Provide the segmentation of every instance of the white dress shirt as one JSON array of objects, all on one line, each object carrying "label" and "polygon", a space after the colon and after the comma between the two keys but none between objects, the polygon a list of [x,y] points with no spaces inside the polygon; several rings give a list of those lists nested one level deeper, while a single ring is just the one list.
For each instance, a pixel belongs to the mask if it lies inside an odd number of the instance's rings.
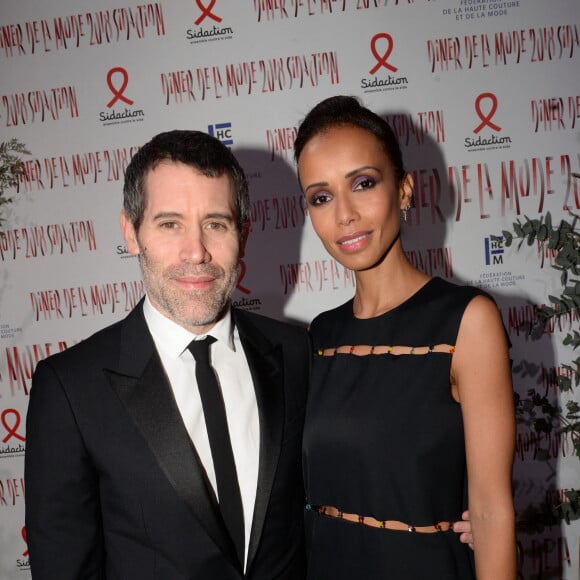
[{"label": "white dress shirt", "polygon": [[208,334],[218,340],[210,346],[212,365],[215,369],[222,392],[240,490],[244,516],[245,542],[245,561],[247,555],[258,480],[260,431],[256,396],[248,363],[237,330],[233,325],[230,311],[215,324],[207,334],[195,335],[169,319],[157,310],[146,296],[144,303],[144,315],[163,365],[169,379],[174,396],[186,428],[198,454],[217,497],[218,493],[215,473],[203,410],[195,375],[195,361],[187,347],[192,340],[205,338]]}]

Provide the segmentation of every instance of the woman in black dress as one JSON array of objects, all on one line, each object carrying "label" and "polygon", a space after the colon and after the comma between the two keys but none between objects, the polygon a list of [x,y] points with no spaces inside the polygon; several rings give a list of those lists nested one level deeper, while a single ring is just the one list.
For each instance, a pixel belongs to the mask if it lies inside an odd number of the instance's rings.
[{"label": "woman in black dress", "polygon": [[[306,514],[309,555],[309,576],[312,580],[384,578],[390,580],[450,579],[511,580],[515,578],[515,538],[511,478],[515,433],[513,398],[507,339],[496,304],[483,291],[428,277],[408,263],[400,241],[400,219],[410,207],[413,190],[412,176],[404,171],[400,148],[388,123],[349,97],[333,97],[317,105],[301,123],[295,145],[299,178],[314,229],[333,258],[356,273],[355,297],[342,306],[319,315],[310,326],[316,353],[304,435],[304,473],[307,496]],[[450,533],[454,523],[468,505],[476,550],[474,571],[469,549]]]}]

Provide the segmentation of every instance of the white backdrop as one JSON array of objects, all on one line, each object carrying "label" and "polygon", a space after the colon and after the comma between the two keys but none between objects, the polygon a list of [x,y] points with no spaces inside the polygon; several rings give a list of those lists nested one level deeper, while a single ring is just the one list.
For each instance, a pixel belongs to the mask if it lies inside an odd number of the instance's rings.
[{"label": "white backdrop", "polygon": [[[118,227],[123,171],[133,152],[158,132],[180,127],[210,131],[233,148],[248,173],[252,196],[252,231],[242,274],[234,300],[240,306],[279,318],[308,322],[316,313],[347,300],[353,292],[353,276],[325,254],[305,216],[290,153],[298,122],[317,101],[334,94],[352,94],[391,121],[402,142],[406,162],[416,181],[416,202],[403,236],[410,259],[426,273],[487,288],[498,301],[511,339],[516,367],[537,371],[515,373],[516,390],[523,395],[533,387],[557,397],[552,374],[572,357],[560,344],[565,331],[579,326],[574,319],[534,340],[521,330],[521,323],[535,320],[535,307],[558,292],[558,274],[550,267],[553,256],[541,254],[535,246],[517,251],[489,239],[518,218],[551,212],[555,221],[580,208],[579,181],[571,174],[580,172],[579,0],[172,0],[139,5],[131,0],[21,0],[0,5],[0,142],[16,136],[31,150],[15,203],[10,206],[0,248],[0,579],[19,580],[29,577],[24,516],[23,458],[25,447],[25,417],[32,372],[39,359],[63,349],[125,315],[143,293],[137,261],[126,253]],[[578,460],[567,437],[539,437],[523,426],[519,431],[515,473],[518,510],[521,515],[528,505],[561,497],[563,490],[578,487]],[[579,578],[579,525],[571,524],[519,534],[521,578]]]}]

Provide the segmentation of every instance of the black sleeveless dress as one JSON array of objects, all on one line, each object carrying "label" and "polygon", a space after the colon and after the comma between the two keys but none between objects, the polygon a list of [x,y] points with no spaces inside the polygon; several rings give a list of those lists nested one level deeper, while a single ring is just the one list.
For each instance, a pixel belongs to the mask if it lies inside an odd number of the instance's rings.
[{"label": "black sleeveless dress", "polygon": [[[462,417],[460,407],[451,396],[449,379],[452,354],[463,312],[471,299],[482,292],[474,288],[457,286],[435,277],[398,307],[373,319],[358,319],[353,316],[352,301],[318,316],[311,325],[315,357],[304,432],[303,463],[306,492],[306,525],[308,548],[308,578],[312,580],[338,579],[449,580],[475,578],[471,550],[451,531],[426,534],[377,528],[324,515],[309,506],[332,506],[346,513],[370,516],[380,520],[397,520],[415,526],[428,526],[440,522],[460,520],[466,505],[466,467]],[[374,345],[373,355],[349,354],[349,348],[358,345]]]}]

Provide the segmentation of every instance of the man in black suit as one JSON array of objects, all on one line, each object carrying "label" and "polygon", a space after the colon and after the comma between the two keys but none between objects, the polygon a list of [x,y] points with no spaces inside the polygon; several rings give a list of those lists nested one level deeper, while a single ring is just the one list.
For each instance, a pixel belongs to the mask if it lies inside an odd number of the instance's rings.
[{"label": "man in black suit", "polygon": [[[302,519],[304,501],[300,467],[301,437],[309,369],[309,341],[305,330],[230,307],[249,224],[248,188],[244,173],[229,149],[211,136],[195,131],[173,131],[156,136],[138,151],[126,171],[121,225],[129,253],[138,254],[147,296],[127,317],[64,352],[39,362],[34,375],[27,420],[26,487],[26,526],[33,579],[183,580],[188,579],[303,579],[305,567]],[[221,397],[221,414],[225,414],[221,437],[212,437],[208,413],[202,387],[209,375]],[[200,378],[193,342],[208,336],[216,340],[209,346],[212,369]],[[228,457],[234,474],[223,476]]]}]

